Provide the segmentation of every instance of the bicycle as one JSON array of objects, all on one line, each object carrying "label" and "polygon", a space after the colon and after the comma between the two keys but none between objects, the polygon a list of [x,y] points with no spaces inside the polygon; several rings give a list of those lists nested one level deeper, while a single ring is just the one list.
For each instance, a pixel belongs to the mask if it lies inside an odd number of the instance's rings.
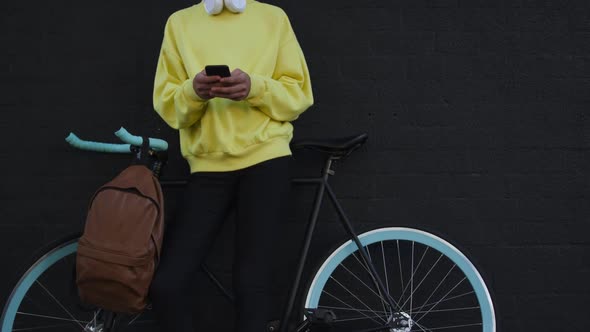
[{"label": "bicycle", "polygon": [[[380,331],[399,332],[452,330],[494,332],[496,328],[494,305],[486,284],[473,263],[458,249],[440,237],[419,229],[393,226],[373,229],[357,235],[328,182],[329,175],[335,175],[332,164],[347,157],[366,142],[368,134],[363,134],[330,139],[299,139],[291,142],[292,150],[311,149],[327,155],[320,177],[291,178],[293,184],[318,185],[311,216],[307,224],[294,279],[280,319],[269,322],[266,330],[273,332],[353,331],[358,332]],[[41,328],[48,329],[96,332],[127,331],[156,331],[157,323],[151,312],[151,304],[141,313],[134,315],[115,313],[79,303],[75,282],[75,256],[78,239],[82,233],[77,232],[46,246],[38,251],[16,283],[4,307],[0,322],[0,332],[8,332]],[[342,224],[350,238],[328,253],[303,290],[305,297],[298,310],[296,321],[292,319],[297,292],[302,285],[303,272],[322,201],[326,192],[335,207]],[[71,133],[66,140],[73,146],[94,151],[135,154],[135,159],[140,158],[142,137],[132,135],[122,128],[115,133],[125,144],[117,144],[83,141]],[[148,137],[152,171],[158,176],[167,159],[167,142]],[[201,268],[225,296],[233,302],[232,295],[203,262]],[[186,185],[187,180],[160,180],[163,188]],[[48,310],[42,314],[35,310]]]}]

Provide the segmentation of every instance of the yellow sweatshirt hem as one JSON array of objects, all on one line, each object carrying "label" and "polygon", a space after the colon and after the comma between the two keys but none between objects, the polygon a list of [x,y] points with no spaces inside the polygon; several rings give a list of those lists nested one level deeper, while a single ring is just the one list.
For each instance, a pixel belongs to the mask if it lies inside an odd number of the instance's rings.
[{"label": "yellow sweatshirt hem", "polygon": [[184,156],[189,164],[191,173],[209,171],[217,172],[224,171],[232,171],[248,167],[270,159],[286,156],[292,154],[289,144],[292,137],[290,134],[289,136],[277,136],[260,143],[250,145],[237,154],[230,154],[223,152],[214,152],[198,155],[190,155]]}]

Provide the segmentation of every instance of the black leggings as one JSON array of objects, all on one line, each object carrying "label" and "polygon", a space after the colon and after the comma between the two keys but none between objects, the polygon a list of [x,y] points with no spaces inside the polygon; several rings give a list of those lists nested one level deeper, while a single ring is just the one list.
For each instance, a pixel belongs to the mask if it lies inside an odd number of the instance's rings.
[{"label": "black leggings", "polygon": [[284,214],[290,188],[289,171],[292,155],[268,160],[239,170],[222,172],[197,172],[191,174],[176,218],[166,225],[161,259],[150,288],[152,307],[164,332],[196,332],[191,315],[195,302],[200,298],[191,298],[188,291],[195,279],[195,273],[208,252],[230,211],[236,207],[235,252],[232,273],[232,282],[235,299],[235,332],[265,332],[274,305],[271,301],[273,250],[280,221]]}]

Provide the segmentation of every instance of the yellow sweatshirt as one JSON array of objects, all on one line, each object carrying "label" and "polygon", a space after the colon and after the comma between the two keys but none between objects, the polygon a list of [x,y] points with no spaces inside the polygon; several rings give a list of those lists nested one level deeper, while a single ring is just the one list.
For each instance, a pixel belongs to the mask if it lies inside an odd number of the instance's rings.
[{"label": "yellow sweatshirt", "polygon": [[[202,171],[227,171],[241,169],[269,159],[292,154],[289,144],[293,136],[293,125],[289,123],[314,104],[309,72],[304,56],[286,13],[279,7],[252,0],[247,0],[245,12],[237,14],[225,9],[218,15],[212,16],[207,14],[202,2],[175,12],[168,18],[165,28],[154,81],[153,100],[154,109],[169,126],[179,130],[181,153],[189,164],[191,173]],[[205,101],[195,93],[192,83],[194,77],[205,65],[227,64],[232,72],[236,67],[250,75],[251,89],[246,99],[239,101],[218,97]]]}]

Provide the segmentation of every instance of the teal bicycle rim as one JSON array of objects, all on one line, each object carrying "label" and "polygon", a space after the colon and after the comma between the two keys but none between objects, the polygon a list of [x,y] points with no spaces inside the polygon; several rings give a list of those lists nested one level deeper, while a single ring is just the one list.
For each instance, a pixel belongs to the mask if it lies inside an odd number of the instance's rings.
[{"label": "teal bicycle rim", "polygon": [[[401,227],[387,227],[372,230],[364,233],[358,236],[361,243],[365,247],[369,245],[383,241],[392,240],[399,240],[412,241],[435,249],[445,256],[460,269],[470,283],[479,304],[482,320],[482,332],[495,332],[496,328],[494,310],[490,294],[481,276],[473,264],[469,261],[465,255],[452,245],[446,241],[434,235],[420,230]],[[319,268],[310,285],[305,302],[305,308],[318,308],[320,297],[328,280],[338,266],[349,256],[358,251],[356,244],[352,240],[348,240],[334,251],[324,262]]]},{"label": "teal bicycle rim", "polygon": [[74,242],[53,250],[49,252],[38,260],[36,264],[30,267],[19,281],[13,291],[9,298],[9,302],[2,316],[2,328],[1,332],[12,332],[13,324],[19,307],[25,295],[36,280],[41,275],[56,262],[64,257],[73,253],[77,250],[78,245],[77,240]]}]

